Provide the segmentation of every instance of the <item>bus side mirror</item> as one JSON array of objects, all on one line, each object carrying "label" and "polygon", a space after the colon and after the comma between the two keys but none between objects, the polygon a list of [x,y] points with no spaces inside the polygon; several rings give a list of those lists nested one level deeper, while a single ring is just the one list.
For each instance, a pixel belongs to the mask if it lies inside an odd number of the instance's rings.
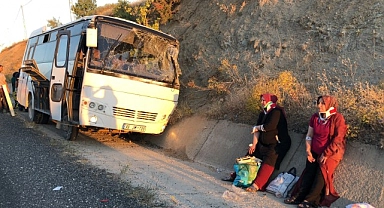
[{"label": "bus side mirror", "polygon": [[86,46],[89,47],[97,47],[97,28],[87,28],[86,35]]}]

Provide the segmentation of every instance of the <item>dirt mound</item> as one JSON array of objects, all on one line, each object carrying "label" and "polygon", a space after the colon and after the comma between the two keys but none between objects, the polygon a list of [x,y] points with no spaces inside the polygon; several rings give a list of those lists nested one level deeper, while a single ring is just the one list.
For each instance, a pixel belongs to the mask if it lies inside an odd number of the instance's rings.
[{"label": "dirt mound", "polygon": [[0,54],[0,62],[4,67],[4,72],[3,72],[9,79],[13,72],[16,72],[20,68],[26,45],[26,40],[24,40],[2,50]]}]

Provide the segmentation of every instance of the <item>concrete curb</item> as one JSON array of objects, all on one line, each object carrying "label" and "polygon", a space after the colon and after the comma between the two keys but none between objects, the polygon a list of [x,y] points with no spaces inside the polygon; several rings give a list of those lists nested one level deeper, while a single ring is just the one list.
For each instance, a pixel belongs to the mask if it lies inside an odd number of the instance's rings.
[{"label": "concrete curb", "polygon": [[[177,152],[181,155],[186,155],[190,160],[217,168],[227,173],[233,170],[233,165],[236,158],[244,155],[248,148],[248,144],[252,142],[252,137],[250,133],[252,126],[243,124],[238,124],[223,120],[211,120],[198,116],[193,116],[182,121],[173,126],[169,126],[162,135],[154,136],[146,136],[144,139],[165,149],[171,149]],[[341,197],[332,205],[336,207],[344,207],[349,204],[360,202],[366,202],[375,207],[384,207],[384,151],[372,145],[367,145],[349,141],[344,159],[338,168],[335,174],[335,186]],[[283,162],[279,171],[275,171],[273,178],[280,172],[287,171],[292,167],[296,167],[298,175],[300,175],[305,165],[306,157],[304,143],[304,135],[290,132],[292,140],[292,145]]]}]

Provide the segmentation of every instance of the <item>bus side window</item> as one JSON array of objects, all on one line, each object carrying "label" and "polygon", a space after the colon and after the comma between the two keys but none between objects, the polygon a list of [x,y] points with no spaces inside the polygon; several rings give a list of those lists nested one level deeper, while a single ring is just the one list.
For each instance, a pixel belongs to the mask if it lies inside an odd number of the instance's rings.
[{"label": "bus side window", "polygon": [[56,40],[58,31],[53,31],[50,36],[50,40],[48,41],[55,41]]},{"label": "bus side window", "polygon": [[32,59],[32,55],[35,47],[33,46],[32,45],[28,51],[27,60],[28,60]]},{"label": "bus side window", "polygon": [[57,51],[56,62],[56,66],[59,67],[64,67],[66,62],[67,50],[68,40],[68,36],[66,35],[61,35],[60,38],[58,47]]},{"label": "bus side window", "polygon": [[45,36],[44,34],[43,43],[45,43],[49,41],[49,38],[50,34],[46,34]]}]

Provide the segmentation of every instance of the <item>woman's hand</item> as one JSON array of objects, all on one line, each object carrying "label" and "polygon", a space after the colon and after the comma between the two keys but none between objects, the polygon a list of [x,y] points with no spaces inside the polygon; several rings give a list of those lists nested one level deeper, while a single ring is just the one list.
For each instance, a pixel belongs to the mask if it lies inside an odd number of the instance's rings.
[{"label": "woman's hand", "polygon": [[325,155],[323,154],[322,153],[319,159],[320,163],[325,164],[326,163],[327,157],[323,156]]},{"label": "woman's hand", "polygon": [[315,157],[314,159],[311,152],[307,152],[307,160],[312,163],[313,162],[315,162]]},{"label": "woman's hand", "polygon": [[251,155],[254,153],[256,146],[257,145],[251,145],[253,146],[249,146],[249,150],[248,153]]}]

